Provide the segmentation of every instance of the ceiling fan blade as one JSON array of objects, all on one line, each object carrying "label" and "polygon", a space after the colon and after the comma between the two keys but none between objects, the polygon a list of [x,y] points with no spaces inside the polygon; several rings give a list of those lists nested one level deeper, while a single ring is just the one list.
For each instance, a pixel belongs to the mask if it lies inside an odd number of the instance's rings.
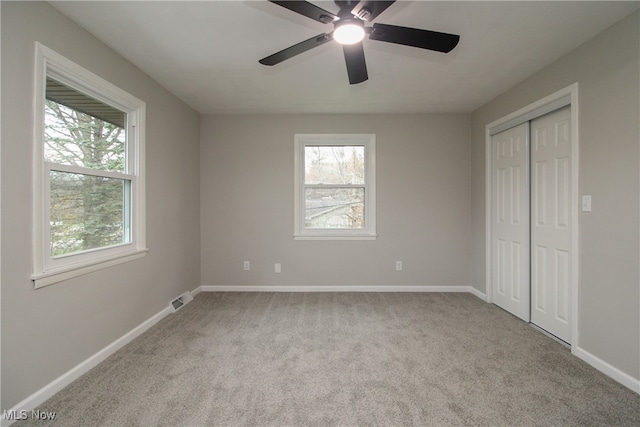
[{"label": "ceiling fan blade", "polygon": [[459,35],[450,34],[418,29],[376,23],[373,26],[369,36],[370,39],[404,45],[447,53],[453,49],[458,44],[460,37]]},{"label": "ceiling fan blade", "polygon": [[326,33],[311,38],[280,51],[274,54],[259,60],[261,64],[270,66],[275,65],[285,60],[307,51],[330,41],[333,40],[331,33]]},{"label": "ceiling fan blade", "polygon": [[395,0],[391,1],[382,1],[364,0],[359,2],[351,12],[354,15],[365,21],[372,21],[392,4],[395,3]]},{"label": "ceiling fan blade", "polygon": [[306,1],[282,1],[268,0],[271,2],[297,13],[322,23],[330,23],[340,19],[336,15]]},{"label": "ceiling fan blade", "polygon": [[355,84],[363,82],[367,80],[368,76],[362,41],[351,45],[343,45],[344,54],[346,63],[349,80],[350,84]]}]

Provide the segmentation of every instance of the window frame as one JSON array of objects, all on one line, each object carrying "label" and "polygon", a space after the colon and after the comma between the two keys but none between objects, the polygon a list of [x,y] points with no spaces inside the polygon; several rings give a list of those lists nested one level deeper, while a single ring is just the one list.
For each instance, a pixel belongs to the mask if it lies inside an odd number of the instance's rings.
[{"label": "window frame", "polygon": [[[295,147],[294,168],[295,172],[294,187],[294,240],[373,240],[377,239],[376,228],[375,144],[376,138],[375,134],[295,134]],[[364,187],[365,195],[364,199],[365,225],[359,229],[318,229],[306,228],[305,221],[305,189],[309,187],[319,188],[313,184],[305,185],[305,146],[324,146],[364,146],[365,154],[365,175],[364,184],[354,184],[353,187]],[[331,184],[326,187],[333,187]]]},{"label": "window frame", "polygon": [[[145,122],[146,104],[137,98],[36,41],[34,96],[33,178],[33,228],[32,232],[33,260],[32,279],[35,289],[115,265],[141,258],[146,255],[145,214]],[[64,165],[45,161],[44,150],[46,80],[47,76],[67,86],[125,113],[127,126],[126,167],[124,172],[101,171],[74,165]],[[125,184],[125,193],[130,199],[128,216],[130,220],[129,242],[55,257],[50,255],[50,170],[119,179],[130,182],[130,186]]]}]

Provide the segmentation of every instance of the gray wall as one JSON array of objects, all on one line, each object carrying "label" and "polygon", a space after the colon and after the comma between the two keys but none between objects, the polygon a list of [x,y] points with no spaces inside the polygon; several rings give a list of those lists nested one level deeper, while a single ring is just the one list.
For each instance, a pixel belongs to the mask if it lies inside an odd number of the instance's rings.
[{"label": "gray wall", "polygon": [[579,236],[580,244],[579,291],[579,347],[635,378],[640,378],[640,342],[639,209],[640,205],[639,164],[640,131],[639,127],[640,63],[640,20],[638,11],[473,113],[473,157],[472,188],[473,224],[472,245],[473,259],[471,283],[483,292],[485,287],[485,125],[575,82],[579,84],[579,152],[580,194],[593,195],[593,212],[580,214]]},{"label": "gray wall", "polygon": [[[201,123],[201,185],[202,285],[234,286],[243,285],[326,286],[380,285],[387,286],[467,286],[469,281],[470,183],[469,115],[293,115],[203,116]],[[377,203],[377,229],[379,237],[376,241],[294,241],[294,137],[296,133],[376,133]],[[252,262],[251,272],[241,271],[244,259]],[[395,272],[395,260],[403,260],[403,272]],[[274,262],[282,262],[282,274],[274,274]]]},{"label": "gray wall", "polygon": [[[170,300],[199,285],[199,115],[99,41],[45,3],[24,2],[14,3],[2,1],[1,5],[2,81],[2,304],[2,410],[8,409],[168,306]],[[35,40],[40,42],[141,99],[147,103],[147,240],[149,251],[145,258],[36,290],[31,281],[31,182],[33,111],[32,105]]]}]

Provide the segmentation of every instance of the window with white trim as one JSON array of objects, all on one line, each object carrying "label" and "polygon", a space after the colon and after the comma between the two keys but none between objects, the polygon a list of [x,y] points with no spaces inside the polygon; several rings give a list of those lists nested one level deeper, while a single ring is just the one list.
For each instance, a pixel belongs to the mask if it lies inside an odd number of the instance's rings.
[{"label": "window with white trim", "polygon": [[300,240],[311,239],[324,240],[372,240],[376,238],[375,199],[375,134],[296,134],[295,139],[295,223],[294,238]]},{"label": "window with white trim", "polygon": [[37,288],[116,264],[139,258],[145,254],[144,215],[144,133],[145,103],[42,45],[37,43],[36,51],[34,166],[34,265],[32,278]]}]

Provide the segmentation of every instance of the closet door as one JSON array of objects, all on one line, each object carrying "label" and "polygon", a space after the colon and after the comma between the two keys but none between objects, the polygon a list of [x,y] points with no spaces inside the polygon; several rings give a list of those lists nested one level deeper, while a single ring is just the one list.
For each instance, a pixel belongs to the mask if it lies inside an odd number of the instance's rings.
[{"label": "closet door", "polygon": [[531,318],[531,322],[566,342],[571,343],[571,329],[570,325],[571,313],[571,223],[571,168],[570,107],[565,107],[531,121]]},{"label": "closet door", "polygon": [[529,160],[528,149],[529,123],[527,122],[494,135],[491,140],[492,168],[492,184],[493,201],[491,209],[492,222],[491,251],[492,269],[492,299],[495,304],[526,321],[530,320],[530,257],[529,194]]}]

